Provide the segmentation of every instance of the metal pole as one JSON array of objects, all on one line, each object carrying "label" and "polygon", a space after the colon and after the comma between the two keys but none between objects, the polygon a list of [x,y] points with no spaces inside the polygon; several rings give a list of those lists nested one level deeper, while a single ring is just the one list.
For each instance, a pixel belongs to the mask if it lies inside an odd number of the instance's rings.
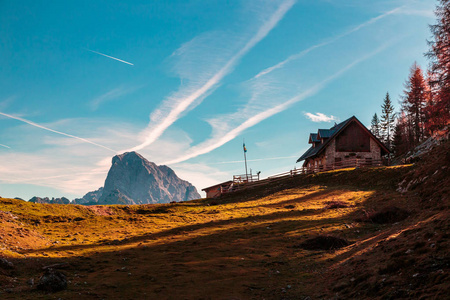
[{"label": "metal pole", "polygon": [[248,183],[248,174],[247,167],[246,154],[245,141],[244,139],[243,143],[244,157],[245,163],[246,179]]}]

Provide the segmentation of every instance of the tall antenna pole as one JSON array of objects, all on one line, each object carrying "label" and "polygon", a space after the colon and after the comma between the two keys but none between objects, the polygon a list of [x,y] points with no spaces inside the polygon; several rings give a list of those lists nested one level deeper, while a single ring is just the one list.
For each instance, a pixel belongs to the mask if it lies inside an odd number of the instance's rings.
[{"label": "tall antenna pole", "polygon": [[245,140],[243,140],[243,147],[244,155],[245,165],[246,179],[248,183],[248,178],[247,165],[246,154],[247,150],[245,146]]}]

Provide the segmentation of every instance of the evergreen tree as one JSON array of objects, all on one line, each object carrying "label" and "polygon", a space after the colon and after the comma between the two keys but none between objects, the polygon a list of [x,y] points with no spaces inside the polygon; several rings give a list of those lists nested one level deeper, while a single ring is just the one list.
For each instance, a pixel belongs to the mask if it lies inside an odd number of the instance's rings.
[{"label": "evergreen tree", "polygon": [[378,138],[380,138],[380,122],[376,113],[375,113],[372,119],[371,124],[371,130],[372,134],[373,134]]},{"label": "evergreen tree", "polygon": [[424,132],[425,114],[424,109],[427,102],[427,97],[429,96],[427,84],[424,78],[421,68],[415,62],[411,68],[409,78],[405,85],[406,88],[404,92],[403,103],[403,107],[412,126],[412,138],[413,147],[417,146],[424,138]]},{"label": "evergreen tree", "polygon": [[382,136],[387,147],[390,149],[393,136],[394,125],[395,119],[394,107],[390,99],[389,93],[387,93],[384,100],[382,107],[381,123]]},{"label": "evergreen tree", "polygon": [[404,138],[402,124],[399,122],[397,122],[395,126],[394,132],[393,143],[393,151],[396,157],[397,156],[404,154],[404,150],[403,152],[405,141],[404,143]]},{"label": "evergreen tree", "polygon": [[410,140],[409,142],[410,137],[409,133],[408,120],[406,115],[404,111],[403,110],[398,118],[397,118],[394,132],[393,143],[393,149],[396,157],[397,156],[404,154],[408,152],[410,148]]},{"label": "evergreen tree", "polygon": [[430,128],[432,131],[440,128],[450,123],[450,0],[439,0],[440,4],[436,8],[435,14],[437,18],[437,24],[429,26],[433,35],[433,40],[429,41],[430,49],[427,55],[431,60],[431,69],[430,71],[433,75],[430,83],[432,87],[437,89],[437,93],[433,96],[432,106],[427,107],[428,114],[433,120],[434,127]]}]

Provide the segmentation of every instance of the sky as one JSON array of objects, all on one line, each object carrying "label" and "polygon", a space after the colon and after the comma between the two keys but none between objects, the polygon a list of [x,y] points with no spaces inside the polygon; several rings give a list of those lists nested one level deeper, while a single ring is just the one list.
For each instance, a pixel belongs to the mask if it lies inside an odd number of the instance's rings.
[{"label": "sky", "polygon": [[262,178],[302,166],[295,161],[308,147],[308,133],[327,128],[354,115],[369,128],[373,113],[380,115],[383,98],[388,91],[397,109],[410,68],[415,61],[425,69],[428,63],[423,54],[428,50],[427,42],[431,37],[428,25],[436,23],[433,12],[436,2],[429,0],[368,0],[192,1],[82,1],[26,1],[0,0],[0,196],[17,197],[27,200],[34,196],[76,198],[103,186],[114,155],[135,150],[153,163],[170,166],[179,177],[194,184],[198,190],[245,173],[243,145],[245,139],[249,171],[260,172]]}]

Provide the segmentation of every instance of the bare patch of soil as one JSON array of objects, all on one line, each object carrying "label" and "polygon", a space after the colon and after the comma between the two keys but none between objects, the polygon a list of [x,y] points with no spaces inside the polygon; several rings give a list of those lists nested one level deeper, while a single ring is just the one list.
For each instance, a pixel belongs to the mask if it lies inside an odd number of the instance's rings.
[{"label": "bare patch of soil", "polygon": [[325,209],[330,209],[345,208],[349,207],[349,204],[347,202],[341,201],[330,201],[326,203]]},{"label": "bare patch of soil", "polygon": [[369,212],[365,211],[363,216],[357,219],[357,221],[362,222],[371,222],[377,224],[389,224],[399,222],[405,220],[410,214],[409,212],[403,209],[399,208],[395,206],[389,206],[377,211],[373,212]]},{"label": "bare patch of soil", "polygon": [[308,250],[335,250],[350,245],[350,244],[347,240],[340,238],[332,236],[319,236],[312,238],[308,239],[299,245],[300,248]]}]

